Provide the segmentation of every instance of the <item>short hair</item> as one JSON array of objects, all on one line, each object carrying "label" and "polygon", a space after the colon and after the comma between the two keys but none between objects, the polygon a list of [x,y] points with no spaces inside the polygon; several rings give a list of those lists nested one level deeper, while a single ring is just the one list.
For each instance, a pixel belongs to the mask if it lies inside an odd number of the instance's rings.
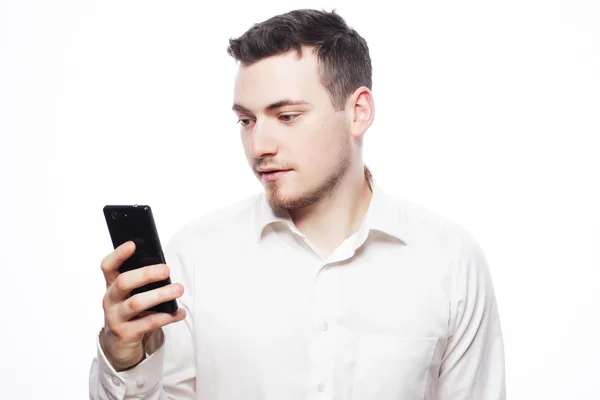
[{"label": "short hair", "polygon": [[313,47],[318,61],[321,82],[327,91],[336,111],[343,110],[349,95],[362,86],[372,89],[372,67],[367,41],[345,23],[344,19],[333,11],[329,12],[309,9],[299,9],[275,16],[254,25],[239,37],[230,39],[227,53],[246,66],[268,57],[282,54],[294,49],[301,57],[303,45]]}]

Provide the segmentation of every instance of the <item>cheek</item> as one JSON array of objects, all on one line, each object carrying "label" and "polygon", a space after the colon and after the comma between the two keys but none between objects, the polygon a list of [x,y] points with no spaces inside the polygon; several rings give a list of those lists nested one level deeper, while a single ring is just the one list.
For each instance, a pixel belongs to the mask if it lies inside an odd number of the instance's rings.
[{"label": "cheek", "polygon": [[305,168],[310,170],[317,174],[323,173],[327,168],[335,163],[339,154],[341,143],[340,144],[339,132],[334,129],[334,127],[322,123],[316,125],[306,132],[301,143],[296,143],[296,148],[303,159]]}]

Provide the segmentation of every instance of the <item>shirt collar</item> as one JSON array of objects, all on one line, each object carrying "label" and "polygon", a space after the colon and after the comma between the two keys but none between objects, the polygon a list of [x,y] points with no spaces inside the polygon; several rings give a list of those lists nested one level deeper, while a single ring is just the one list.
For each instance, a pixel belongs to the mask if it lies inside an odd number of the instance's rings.
[{"label": "shirt collar", "polygon": [[[373,193],[370,203],[364,218],[364,223],[368,231],[378,231],[396,238],[406,244],[409,234],[407,222],[405,215],[393,201],[392,197],[382,190],[372,175],[370,180]],[[269,225],[277,223],[285,224],[293,231],[303,236],[296,228],[287,210],[277,209],[270,208],[264,192],[259,195],[256,217],[256,238],[257,242],[261,241],[264,229]]]}]

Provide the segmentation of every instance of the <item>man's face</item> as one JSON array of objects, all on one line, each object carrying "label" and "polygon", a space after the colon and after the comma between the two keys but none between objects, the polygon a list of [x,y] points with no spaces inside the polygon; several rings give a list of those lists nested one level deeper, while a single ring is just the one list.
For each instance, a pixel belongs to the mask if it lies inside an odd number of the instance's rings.
[{"label": "man's face", "polygon": [[[235,82],[234,97],[234,110],[239,120],[243,145],[247,159],[255,174],[265,187],[267,198],[271,206],[290,210],[306,207],[314,204],[332,192],[337,186],[352,162],[351,139],[347,117],[344,111],[335,111],[328,93],[320,81],[317,60],[311,49],[304,47],[301,59],[295,51],[265,59],[248,66],[240,66]],[[271,168],[288,171],[277,173],[263,173],[258,170]]]}]

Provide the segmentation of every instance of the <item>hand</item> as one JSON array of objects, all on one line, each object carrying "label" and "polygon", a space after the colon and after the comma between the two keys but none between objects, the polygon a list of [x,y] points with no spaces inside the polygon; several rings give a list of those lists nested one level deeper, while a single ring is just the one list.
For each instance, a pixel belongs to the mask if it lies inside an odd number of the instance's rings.
[{"label": "hand", "polygon": [[103,298],[103,304],[105,324],[100,336],[100,345],[108,360],[116,371],[120,371],[131,368],[139,363],[145,358],[144,343],[149,336],[163,326],[183,320],[187,314],[183,308],[179,308],[175,314],[161,313],[144,313],[148,308],[179,297],[183,294],[184,289],[181,284],[175,283],[131,296],[129,295],[132,290],[149,283],[163,280],[169,277],[170,272],[168,266],[164,264],[151,265],[121,273],[118,268],[135,252],[135,242],[128,241],[115,249],[104,258],[101,263],[101,268],[105,277],[107,290]]}]

